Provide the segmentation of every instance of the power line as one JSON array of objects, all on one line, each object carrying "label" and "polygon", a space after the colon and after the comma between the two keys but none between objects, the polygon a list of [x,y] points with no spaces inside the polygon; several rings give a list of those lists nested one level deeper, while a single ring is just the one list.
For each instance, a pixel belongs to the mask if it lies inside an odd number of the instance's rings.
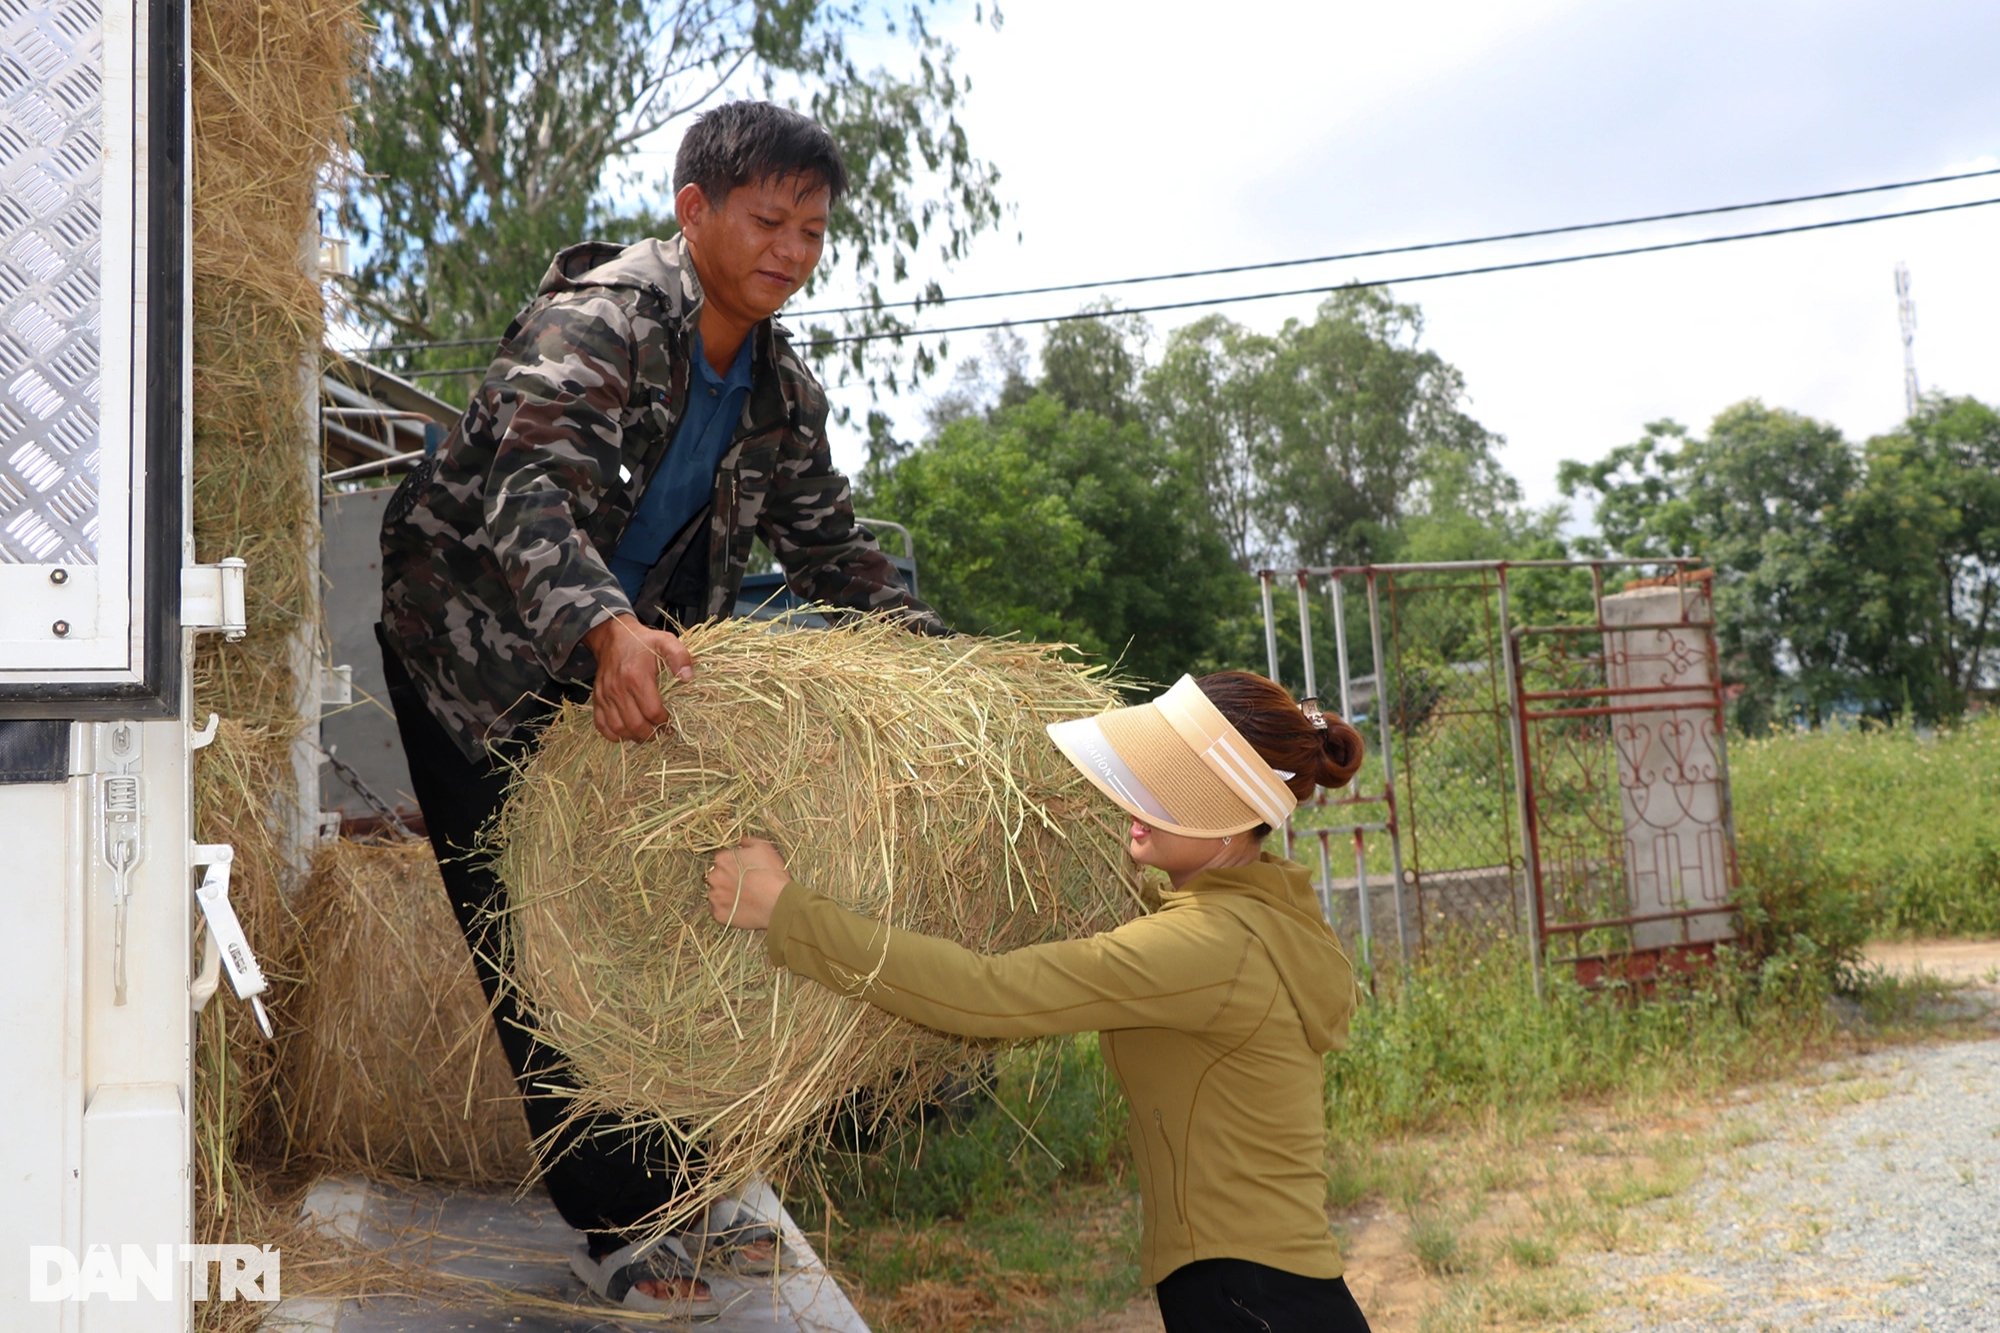
[{"label": "power line", "polygon": [[1915,180],[1744,203],[1683,210],[1613,220],[1548,227],[1453,240],[1413,244],[1317,256],[1085,282],[1076,282],[944,297],[931,301],[916,299],[792,312],[789,317],[799,318],[870,312],[879,309],[909,308],[1096,289],[1332,263],[1595,231],[1836,199],[1999,175],[2000,167]]},{"label": "power line", "polygon": [[[985,292],[928,300],[918,298],[880,303],[786,312],[787,318],[811,318],[903,308],[916,308],[1024,296],[1050,294],[1253,272],[1433,251],[1626,227],[1837,199],[2000,175],[2000,167],[1918,179],[1744,203],[1689,209],[1611,220],[1558,226],[1309,257]],[[367,349],[365,355],[491,346],[499,340],[495,337],[385,344]]]},{"label": "power line", "polygon": [[885,331],[818,339],[805,344],[814,349],[876,340],[935,336],[1024,325],[1045,325],[1085,319],[1168,311],[1409,284],[1494,273],[1535,269],[1606,259],[1695,248],[1710,245],[1796,234],[2000,204],[2000,197],[1771,229],[1530,260],[1516,261],[1381,279],[1359,280],[1337,284],[1101,310],[991,321],[971,324],[900,331]]},{"label": "power line", "polygon": [[[1526,270],[1842,228],[1883,221],[1957,211],[2000,204],[2000,197],[1746,232],[1528,260],[1524,260],[1385,278],[1235,295],[1204,297],[1108,310],[1081,311],[918,329],[873,332],[818,339],[803,344],[812,350],[871,341],[929,337],[1023,326],[1040,326],[1082,320],[1227,305],[1389,286],[1396,286],[1495,273]],[[430,378],[478,372],[479,366],[454,369],[406,372],[406,378]]]}]

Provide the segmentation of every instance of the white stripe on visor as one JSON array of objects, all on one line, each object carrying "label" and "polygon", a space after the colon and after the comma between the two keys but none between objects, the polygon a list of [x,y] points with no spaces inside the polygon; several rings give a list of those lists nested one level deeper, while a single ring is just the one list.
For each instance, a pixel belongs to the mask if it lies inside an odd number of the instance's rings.
[{"label": "white stripe on visor", "polygon": [[1180,822],[1136,776],[1107,741],[1096,718],[1083,718],[1063,724],[1071,742],[1091,773],[1105,783],[1107,787],[1142,810],[1151,818],[1173,824]]},{"label": "white stripe on visor", "polygon": [[1184,675],[1167,693],[1154,702],[1158,710],[1219,779],[1226,783],[1263,822],[1274,827],[1284,822],[1297,806],[1297,799],[1272,768],[1209,701],[1191,676]]},{"label": "white stripe on visor", "polygon": [[1271,781],[1272,768],[1253,754],[1255,769],[1228,735],[1219,738],[1206,750],[1211,769],[1236,789],[1237,793],[1260,817],[1263,823],[1276,827],[1284,822],[1297,804],[1288,789],[1276,788]]}]

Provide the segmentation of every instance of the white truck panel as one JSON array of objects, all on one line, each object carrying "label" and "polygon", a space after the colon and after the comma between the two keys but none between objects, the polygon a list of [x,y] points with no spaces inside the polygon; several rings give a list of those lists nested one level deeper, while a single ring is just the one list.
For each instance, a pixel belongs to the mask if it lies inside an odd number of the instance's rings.
[{"label": "white truck panel", "polygon": [[55,1244],[75,1250],[80,1240],[82,1080],[82,867],[69,851],[81,843],[86,811],[77,796],[86,784],[73,778],[68,783],[0,786],[0,838],[5,838],[12,884],[8,928],[0,933],[0,1051],[5,1053],[10,1085],[8,1134],[0,1135],[0,1180],[7,1181],[0,1213],[0,1302],[9,1329],[40,1333],[75,1327],[75,1306],[29,1302],[29,1247]]}]

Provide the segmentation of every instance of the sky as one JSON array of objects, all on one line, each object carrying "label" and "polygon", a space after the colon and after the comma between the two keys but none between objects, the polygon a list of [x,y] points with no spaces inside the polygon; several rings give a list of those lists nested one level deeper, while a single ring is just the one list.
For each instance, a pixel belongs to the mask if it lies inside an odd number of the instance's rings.
[{"label": "sky", "polygon": [[[2000,85],[1989,64],[2000,43],[2000,5],[1929,0],[1537,0],[1338,3],[1006,0],[998,31],[962,7],[938,24],[974,85],[962,117],[973,149],[999,166],[1007,225],[978,239],[964,262],[922,269],[950,294],[1315,255],[1774,198],[2000,166]],[[1701,429],[1722,408],[1750,396],[1833,423],[1857,443],[1902,419],[1905,381],[1893,270],[1908,263],[1917,315],[1915,354],[1923,388],[2000,399],[2000,207],[1694,250],[1391,288],[1424,311],[1425,343],[1463,372],[1471,415],[1505,439],[1500,457],[1535,505],[1556,501],[1559,461],[1596,458],[1665,416]],[[1340,282],[2000,196],[1993,179],[1590,236],[1122,290],[1126,303]],[[834,400],[857,413],[884,405],[907,436],[921,432],[923,400],[949,383],[945,374],[923,393],[876,405],[859,388],[832,386]],[[1086,294],[928,311],[931,323],[1076,309]],[[1222,307],[1231,319],[1260,330],[1312,314],[1312,297]],[[863,462],[858,433],[840,432],[835,456],[850,469]],[[1156,340],[1201,311],[1152,317]],[[953,353],[977,352],[978,336],[959,336]]]}]

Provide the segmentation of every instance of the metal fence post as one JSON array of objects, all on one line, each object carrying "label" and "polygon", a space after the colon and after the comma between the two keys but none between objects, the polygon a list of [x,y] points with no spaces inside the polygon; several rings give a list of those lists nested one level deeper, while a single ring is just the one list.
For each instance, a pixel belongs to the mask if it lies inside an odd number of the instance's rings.
[{"label": "metal fence post", "polygon": [[1350,663],[1346,637],[1343,580],[1336,572],[1329,579],[1337,661],[1340,706],[1342,719],[1352,723],[1352,716]]},{"label": "metal fence post", "polygon": [[1318,694],[1307,593],[1308,573],[1302,568],[1297,574],[1297,598],[1305,690],[1308,696],[1317,698]]},{"label": "metal fence post", "polygon": [[1382,649],[1380,605],[1377,571],[1372,567],[1366,570],[1371,640],[1376,669],[1376,700],[1384,773],[1384,788],[1392,866],[1392,890],[1395,906],[1400,958],[1406,966],[1411,960],[1409,905],[1405,891],[1400,822],[1397,811],[1387,663]]},{"label": "metal fence post", "polygon": [[1529,822],[1531,818],[1525,757],[1517,646],[1513,638],[1507,566],[1503,563],[1498,569],[1498,590],[1501,651],[1505,668],[1510,741],[1515,782],[1516,811],[1521,830],[1523,873],[1520,889],[1523,905],[1522,914],[1536,995],[1543,995],[1541,924],[1536,885],[1541,874]]},{"label": "metal fence post", "polygon": [[[1275,682],[1280,678],[1278,649],[1275,628],[1275,614],[1272,587],[1275,572],[1267,569],[1258,572],[1267,654],[1268,678]],[[1294,834],[1292,822],[1288,817],[1282,828],[1282,843],[1285,859],[1292,859],[1294,848]]]},{"label": "metal fence post", "polygon": [[[1352,701],[1350,656],[1347,641],[1343,577],[1335,571],[1329,577],[1329,591],[1334,627],[1341,718],[1352,726],[1354,718]],[[1368,876],[1364,834],[1357,828],[1352,835],[1356,872],[1356,900],[1361,954],[1364,965],[1372,967],[1372,904]],[[1378,662],[1377,680],[1378,708],[1380,695],[1380,675]]]},{"label": "metal fence post", "polygon": [[1279,679],[1279,658],[1275,627],[1272,587],[1274,575],[1272,570],[1263,570],[1258,573],[1267,654],[1268,674],[1273,681]]}]

